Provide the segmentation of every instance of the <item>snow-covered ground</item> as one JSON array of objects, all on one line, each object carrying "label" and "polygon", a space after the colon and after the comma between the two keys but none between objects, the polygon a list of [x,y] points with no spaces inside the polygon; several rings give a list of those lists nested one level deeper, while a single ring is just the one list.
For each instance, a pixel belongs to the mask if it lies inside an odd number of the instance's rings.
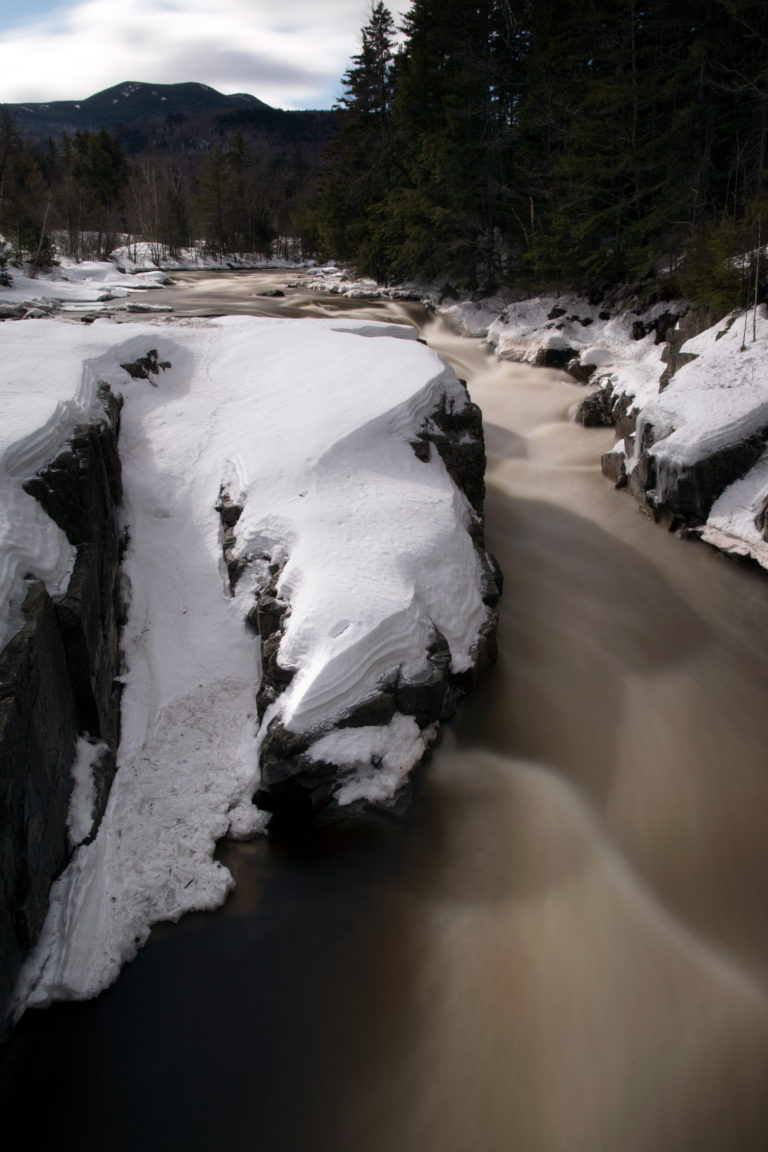
[{"label": "snow-covered ground", "polygon": [[[66,541],[20,484],[62,447],[74,425],[98,411],[97,386],[103,381],[125,398],[121,427],[125,523],[131,539],[124,563],[129,616],[123,639],[125,663],[122,732],[118,771],[96,840],[76,849],[72,862],[53,888],[48,921],[18,991],[17,1009],[57,997],[87,997],[107,985],[147,936],[151,923],[221,903],[232,880],[213,858],[215,842],[227,832],[242,836],[260,828],[264,818],[250,802],[258,782],[259,725],[255,708],[260,646],[244,622],[256,594],[280,568],[278,594],[292,605],[280,650],[281,664],[298,672],[264,717],[261,732],[275,715],[292,732],[306,732],[373,692],[383,674],[419,672],[436,626],[449,642],[453,670],[466,670],[483,619],[480,562],[465,527],[473,514],[434,451],[424,463],[409,444],[442,398],[461,409],[468,398],[452,372],[409,328],[351,321],[227,318],[215,320],[72,323],[53,319],[0,323],[1,387],[6,418],[0,427],[0,495],[3,501],[2,629],[13,633],[28,573],[43,578],[53,593],[64,587],[74,557]],[[337,801],[382,800],[394,792],[429,740],[410,717],[322,738],[310,754],[347,765]],[[236,526],[237,552],[247,563],[233,596],[230,591],[217,504],[222,487],[244,509]],[[75,843],[87,835],[89,749],[81,746],[70,832]],[[151,350],[170,366],[149,379],[134,379],[122,368]]]},{"label": "snow-covered ground", "polygon": [[315,264],[312,260],[307,261],[276,255],[265,256],[261,253],[242,253],[213,256],[197,248],[182,249],[172,256],[162,246],[145,242],[135,242],[116,248],[110,258],[119,268],[129,273],[140,273],[161,269],[165,271],[192,271],[280,269],[294,270]]},{"label": "snow-covered ground", "polygon": [[0,285],[0,309],[4,306],[13,307],[36,318],[61,308],[71,312],[84,305],[98,305],[121,298],[127,298],[137,291],[161,287],[170,282],[165,273],[156,268],[138,271],[130,276],[121,271],[115,263],[104,261],[85,261],[78,263],[63,258],[58,266],[30,277],[27,266],[19,269],[10,266],[11,285]]},{"label": "snow-covered ground", "polygon": [[[589,384],[611,388],[614,399],[625,398],[626,410],[637,418],[633,450],[627,454],[622,439],[614,448],[629,473],[638,464],[644,428],[653,427],[654,442],[649,452],[656,460],[658,479],[651,498],[661,507],[678,471],[768,429],[768,311],[764,304],[747,314],[731,315],[682,345],[681,352],[697,357],[679,369],[662,391],[660,381],[666,365],[662,359],[664,343],[657,343],[653,324],[666,313],[684,310],[683,303],[662,303],[640,313],[629,311],[609,312],[578,297],[563,295],[505,303],[500,297],[476,302],[446,303],[437,310],[457,332],[486,340],[501,358],[540,363],[545,353],[571,350],[573,363],[584,372],[594,365]],[[768,444],[762,458],[740,479],[727,487],[715,502],[700,532],[702,539],[727,552],[750,557],[768,568],[768,545],[755,521],[768,500]],[[637,327],[643,327],[647,334],[638,339]]]},{"label": "snow-covered ground", "polygon": [[[206,271],[241,269],[279,269],[294,270],[307,266],[294,260],[257,254],[215,258],[194,249],[184,250],[172,258],[155,245],[135,243],[117,248],[107,261],[86,260],[78,262],[63,256],[59,257],[58,265],[31,276],[29,266],[8,266],[11,285],[0,285],[0,314],[37,318],[59,311],[70,313],[85,311],[92,313],[139,309],[129,299],[137,292],[161,287],[172,282],[166,273],[174,271]],[[140,311],[170,310],[142,302]],[[125,301],[121,306],[114,301]]]}]

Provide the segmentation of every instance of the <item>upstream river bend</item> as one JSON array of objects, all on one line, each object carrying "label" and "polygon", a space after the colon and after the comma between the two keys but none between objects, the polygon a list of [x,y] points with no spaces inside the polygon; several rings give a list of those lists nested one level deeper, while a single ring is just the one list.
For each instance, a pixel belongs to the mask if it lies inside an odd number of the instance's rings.
[{"label": "upstream river bend", "polygon": [[187,274],[147,298],[189,316],[239,312],[307,317],[346,314],[413,324],[455,367],[484,411],[488,455],[487,542],[505,571],[498,666],[463,707],[419,781],[413,810],[397,833],[337,835],[296,850],[259,841],[220,848],[238,884],[223,910],[156,929],[146,949],[98,1001],[29,1013],[2,1052],[0,1098],[7,1133],[16,1119],[60,1149],[141,1152],[214,1149],[290,1152],[764,1152],[768,1145],[768,777],[766,738],[768,574],[667,534],[600,477],[599,456],[612,444],[612,432],[582,429],[571,418],[583,391],[560,373],[497,361],[479,342],[457,337],[417,304],[342,300],[290,289],[279,299],[259,295],[286,282],[284,273]]}]

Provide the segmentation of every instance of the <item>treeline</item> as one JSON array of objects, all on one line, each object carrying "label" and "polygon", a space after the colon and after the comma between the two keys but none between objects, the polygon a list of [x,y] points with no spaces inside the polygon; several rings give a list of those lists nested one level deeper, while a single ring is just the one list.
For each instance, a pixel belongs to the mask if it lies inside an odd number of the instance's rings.
[{"label": "treeline", "polygon": [[291,235],[293,211],[310,175],[300,165],[277,160],[267,144],[246,141],[242,133],[234,130],[227,141],[212,148],[205,156],[161,155],[152,151],[128,157],[114,136],[106,131],[80,131],[40,145],[23,137],[5,113],[0,121],[0,232],[6,241],[5,258],[43,268],[54,260],[53,236],[60,251],[75,258],[104,258],[127,237],[148,241],[172,256],[192,244],[214,256],[239,253],[268,252],[275,238]]},{"label": "treeline", "polygon": [[768,3],[757,0],[415,0],[398,36],[385,4],[373,3],[360,48],[344,78],[339,130],[302,223],[306,238],[324,255],[355,261],[360,270],[379,278],[446,278],[463,287],[489,289],[504,281],[529,288],[572,286],[598,295],[610,287],[664,279],[670,287],[724,306],[754,281],[754,252],[768,237],[766,181],[768,158]]}]

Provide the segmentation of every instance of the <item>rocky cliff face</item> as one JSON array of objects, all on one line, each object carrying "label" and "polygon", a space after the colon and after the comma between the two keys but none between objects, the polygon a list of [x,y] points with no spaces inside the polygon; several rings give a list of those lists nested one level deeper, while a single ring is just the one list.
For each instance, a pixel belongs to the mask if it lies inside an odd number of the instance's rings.
[{"label": "rocky cliff face", "polygon": [[31,579],[23,610],[26,623],[0,654],[0,1012],[4,1014],[23,956],[36,939],[44,921],[51,882],[63,870],[73,846],[68,842],[67,817],[77,736],[84,733],[106,745],[96,770],[92,837],[101,820],[114,771],[119,729],[119,632],[122,616],[119,575],[121,545],[114,511],[121,498],[121,471],[117,448],[120,404],[105,386],[100,393],[105,417],[76,429],[67,449],[24,485],[65,532],[77,555],[65,596],[54,604],[41,582]]}]

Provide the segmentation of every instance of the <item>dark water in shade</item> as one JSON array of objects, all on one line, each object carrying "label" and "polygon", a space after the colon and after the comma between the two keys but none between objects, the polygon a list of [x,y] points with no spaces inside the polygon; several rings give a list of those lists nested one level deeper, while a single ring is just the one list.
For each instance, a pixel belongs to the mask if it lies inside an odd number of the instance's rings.
[{"label": "dark water in shade", "polygon": [[[222,911],[158,929],[115,986],[93,1002],[28,1013],[6,1047],[0,1070],[0,1104],[6,1133],[17,1118],[28,1135],[62,1150],[247,1149],[282,1152],[759,1152],[768,1148],[768,762],[766,740],[768,580],[766,574],[664,533],[599,476],[598,460],[612,433],[579,428],[569,418],[582,390],[555,373],[500,363],[410,305],[348,302],[353,313],[423,322],[428,340],[450,357],[484,410],[489,458],[486,537],[506,572],[498,667],[464,707],[418,782],[416,803],[404,825],[387,833],[337,835],[296,852],[260,841],[221,848],[238,886]],[[259,310],[303,315],[336,313],[341,303],[294,293],[281,302],[256,296],[282,276],[244,274],[180,277],[181,287],[150,295],[188,312]]]}]

